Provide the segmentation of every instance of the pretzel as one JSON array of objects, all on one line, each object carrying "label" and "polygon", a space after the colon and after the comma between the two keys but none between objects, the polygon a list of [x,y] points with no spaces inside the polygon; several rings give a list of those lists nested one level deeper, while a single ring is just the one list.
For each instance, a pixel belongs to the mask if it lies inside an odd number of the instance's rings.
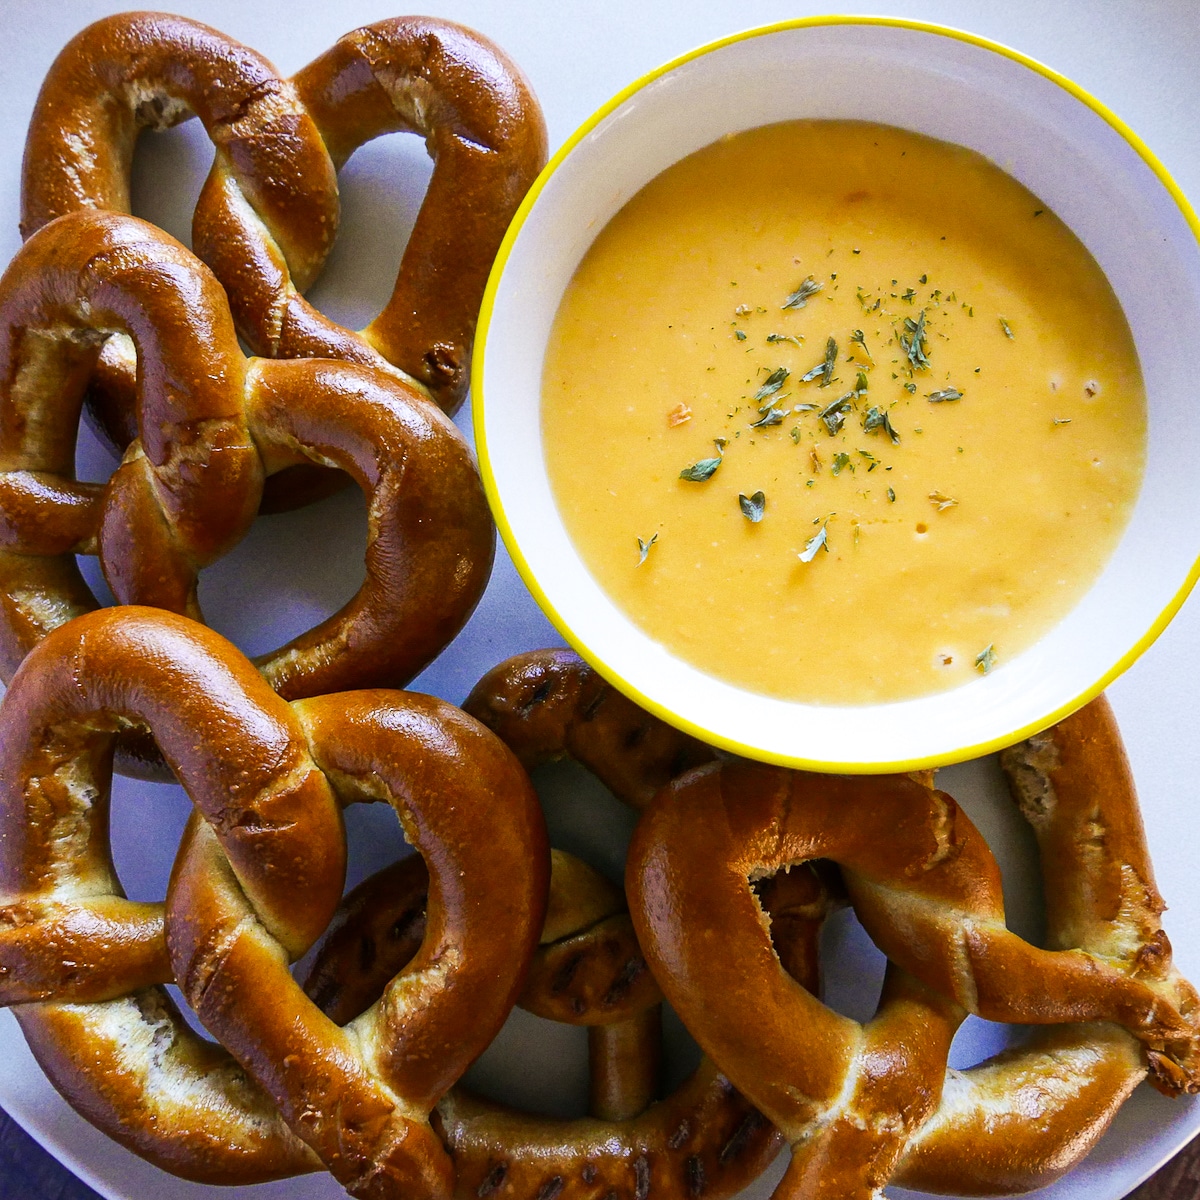
[{"label": "pretzel", "polygon": [[[282,78],[265,58],[199,22],[158,13],[128,13],[97,20],[68,43],[49,70],[31,118],[22,173],[22,235],[27,238],[53,218],[87,207],[129,213],[129,174],[136,137],[143,128],[165,129],[196,114],[213,140],[217,156],[193,214],[193,245],[228,291],[238,330],[255,353],[271,358],[338,358],[383,369],[453,413],[465,396],[478,309],[493,259],[515,209],[546,160],[546,129],[536,100],[517,66],[481,35],[449,22],[415,16],[384,21],[353,31],[290,80]],[[423,135],[435,166],[387,307],[360,333],[350,332],[319,313],[300,295],[317,278],[336,236],[339,218],[336,172],[360,145],[390,131]],[[104,352],[98,417],[110,440],[122,450],[135,436],[132,360],[116,340]],[[274,508],[287,507],[311,493],[312,479],[288,482],[295,495],[276,495]]]},{"label": "pretzel", "polygon": [[528,771],[550,761],[570,757],[595,775],[619,800],[641,811],[660,789],[683,771],[716,758],[713,749],[650,715],[616,690],[571,650],[553,648],[515,655],[488,672],[474,687],[463,708],[495,732],[510,747]]},{"label": "pretzel", "polygon": [[[508,1112],[457,1087],[439,1105],[437,1121],[451,1142],[459,1172],[458,1194],[463,1197],[500,1190],[510,1195],[535,1197],[545,1189],[592,1195],[620,1184],[633,1195],[653,1177],[674,1194],[725,1196],[747,1184],[779,1148],[758,1113],[744,1105],[728,1114],[725,1085],[708,1061],[674,1097],[650,1108],[657,1085],[661,1035],[659,991],[644,962],[619,891],[577,858],[552,850],[551,890],[545,925],[519,1005],[544,1018],[586,1025],[589,1030],[590,1120],[552,1122]],[[423,935],[426,874],[420,859],[411,856],[374,874],[346,898],[312,965],[304,987],[328,1016],[339,1023],[353,1019],[377,997],[387,980],[408,961]],[[799,954],[792,964],[807,985],[816,986],[815,931],[824,919],[830,896],[815,875],[798,872],[770,881],[763,901],[783,932],[777,940],[782,955]],[[612,1144],[615,1121],[624,1123],[616,1150]],[[563,1142],[574,1142],[574,1157],[564,1156]],[[684,1144],[692,1152],[682,1159],[678,1152]]]},{"label": "pretzel", "polygon": [[[202,619],[196,595],[198,569],[234,546],[254,518],[264,476],[296,463],[315,461],[338,466],[357,480],[368,501],[367,579],[354,597],[330,619],[255,661],[268,680],[288,699],[364,686],[400,686],[431,660],[462,626],[487,584],[495,535],[477,472],[462,436],[434,405],[369,368],[339,362],[244,359],[220,288],[208,270],[173,239],[136,218],[96,212],[71,214],[44,228],[24,245],[0,281],[0,673],[8,678],[27,652],[57,624],[96,607],[72,555],[96,552],[118,602],[151,604]],[[142,366],[138,419],[142,433],[104,488],[74,480],[74,451],[80,394],[104,334],[116,330],[134,339]]]},{"label": "pretzel", "polygon": [[[635,927],[665,993],[700,1043],[793,1143],[793,1160],[777,1191],[778,1197],[877,1197],[886,1184],[971,1194],[1023,1191],[1049,1182],[1086,1155],[1149,1066],[1164,1091],[1196,1090],[1197,994],[1172,968],[1130,776],[1111,711],[1102,699],[1004,759],[1042,848],[1051,951],[1036,950],[1005,929],[998,868],[975,829],[950,798],[908,777],[845,778],[809,775],[737,761],[700,768],[669,785],[645,814],[629,850],[627,881]],[[838,861],[862,924],[891,959],[878,1014],[866,1027],[835,1014],[790,980],[779,965],[748,879],[817,856]],[[950,1040],[968,1008],[988,1017],[1042,1024],[1088,1021],[1040,1030],[1028,1045],[963,1072],[945,1072]],[[743,1016],[752,1002],[757,1019],[749,1031]]]},{"label": "pretzel", "polygon": [[[582,862],[554,851],[550,900],[541,942],[519,1004],[540,1016],[588,1027],[591,1115],[573,1121],[515,1112],[456,1087],[439,1104],[435,1122],[456,1164],[458,1196],[465,1200],[504,1196],[524,1200],[602,1200],[607,1196],[643,1200],[649,1195],[714,1199],[731,1195],[750,1183],[776,1155],[781,1143],[772,1129],[707,1059],[674,1094],[654,1104],[661,1030],[658,989],[645,966],[620,892]],[[712,758],[710,749],[649,716],[619,695],[568,650],[546,650],[516,656],[492,670],[476,686],[464,707],[498,733],[527,768],[569,754],[591,769],[627,804],[642,805],[677,766]],[[327,1012],[345,1018],[363,1006],[409,950],[420,922],[420,868],[407,860],[374,876],[352,894],[317,957],[306,985]],[[777,904],[800,920],[800,901],[781,895]]]},{"label": "pretzel", "polygon": [[[433,1105],[498,1030],[518,992],[544,916],[547,864],[544,823],[527,778],[503,745],[454,707],[429,697],[380,690],[288,703],[277,696],[234,647],[204,627],[160,610],[132,608],[92,613],[52,632],[16,673],[0,712],[0,999],[13,1009],[38,1062],[70,1103],[112,1137],[167,1170],[208,1183],[247,1183],[315,1169],[323,1161],[352,1194],[366,1197],[449,1196],[452,1165],[426,1120]],[[342,1030],[306,1000],[286,969],[319,935],[338,904],[346,865],[340,804],[388,800],[430,869],[428,925],[419,953],[371,1009]],[[172,875],[164,921],[163,906],[125,901],[109,857],[106,825],[113,734],[128,720],[147,723],[195,805]],[[155,983],[171,978],[233,1057],[192,1034]],[[502,875],[489,866],[493,852],[507,864]]]}]

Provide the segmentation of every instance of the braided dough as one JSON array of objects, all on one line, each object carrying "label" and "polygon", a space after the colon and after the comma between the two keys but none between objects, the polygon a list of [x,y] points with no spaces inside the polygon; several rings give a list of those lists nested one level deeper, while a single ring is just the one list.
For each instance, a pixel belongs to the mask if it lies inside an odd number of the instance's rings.
[{"label": "braided dough", "polygon": [[[208,1183],[248,1183],[328,1166],[352,1194],[366,1197],[449,1196],[453,1168],[426,1120],[433,1105],[498,1030],[517,995],[544,916],[548,872],[544,822],[526,775],[500,742],[452,706],[428,697],[377,690],[287,704],[233,647],[200,625],[158,610],[129,608],[91,613],[51,633],[15,675],[0,713],[0,1001],[12,1005],[36,1058],[68,1102],[111,1136],[163,1168]],[[339,901],[346,863],[340,805],[375,800],[389,801],[430,870],[428,924],[416,957],[366,1013],[341,1029],[307,1001],[286,968],[323,930]],[[125,901],[107,850],[107,801],[114,732],[130,721],[146,722],[196,807],[173,871],[164,924],[163,906]],[[196,1013],[235,1057],[191,1034],[156,983],[176,978]],[[502,875],[489,869],[492,852],[507,864]]]},{"label": "braided dough", "polygon": [[[214,142],[216,157],[195,209],[192,244],[228,292],[238,330],[256,354],[274,358],[334,357],[382,369],[454,412],[465,397],[476,318],[490,268],[511,216],[546,159],[546,131],[539,107],[518,67],[484,37],[449,22],[413,16],[384,21],[354,31],[288,81],[260,55],[199,22],[159,13],[126,13],[104,18],[81,32],[62,50],[44,81],[29,127],[22,178],[22,235],[28,237],[57,216],[89,207],[129,213],[129,174],[135,141],[142,128],[165,129],[196,114]],[[422,135],[435,166],[387,307],[361,334],[346,330],[312,308],[301,294],[317,277],[336,237],[339,215],[336,172],[361,144],[389,132],[413,132]],[[131,358],[116,339],[104,351],[98,416],[111,441],[122,450],[136,436]],[[285,508],[315,492],[312,478],[289,481],[272,506]]]},{"label": "braided dough", "polygon": [[[1087,1153],[1148,1067],[1165,1091],[1197,1090],[1196,992],[1172,968],[1130,778],[1111,713],[1102,699],[1005,758],[1042,846],[1052,950],[1031,948],[1005,928],[998,869],[977,832],[951,798],[909,778],[813,776],[737,761],[697,769],[666,787],[643,817],[630,848],[627,881],[635,927],[665,993],[696,1038],[794,1144],[794,1157],[778,1196],[877,1197],[886,1183],[976,1194],[1027,1190],[1051,1181]],[[748,880],[818,856],[838,861],[862,924],[891,960],[878,1013],[865,1027],[831,1012],[783,972]],[[1056,1026],[1036,1035],[1031,1044],[964,1072],[945,1073],[951,1037],[968,1009],[994,1019]]]},{"label": "braided dough", "polygon": [[[28,651],[55,626],[97,606],[75,565],[74,554],[95,552],[118,602],[150,604],[202,618],[196,596],[198,571],[240,540],[255,515],[264,477],[295,463],[317,462],[342,468],[359,483],[368,500],[367,579],[354,598],[327,621],[256,661],[270,683],[288,699],[363,686],[400,686],[434,657],[465,622],[487,583],[495,534],[471,453],[453,424],[429,402],[369,368],[338,362],[247,359],[240,352],[223,293],[207,268],[174,240],[138,219],[101,212],[81,212],[59,219],[28,240],[0,281],[0,590],[0,671],[7,679]],[[142,365],[138,401],[139,436],[106,486],[78,483],[74,477],[74,449],[81,393],[104,335],[117,330],[132,338]]]}]

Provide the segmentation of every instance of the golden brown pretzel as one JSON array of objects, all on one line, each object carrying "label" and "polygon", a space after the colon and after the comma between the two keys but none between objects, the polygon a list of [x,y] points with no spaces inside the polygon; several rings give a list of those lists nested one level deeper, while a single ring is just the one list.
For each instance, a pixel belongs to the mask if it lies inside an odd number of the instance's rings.
[{"label": "golden brown pretzel", "polygon": [[[519,69],[483,36],[448,22],[414,16],[382,21],[350,33],[290,80],[282,79],[265,58],[199,22],[159,13],[127,13],[101,19],[71,39],[49,70],[30,123],[22,177],[22,233],[26,238],[53,218],[87,207],[129,212],[129,170],[135,139],[142,128],[162,129],[197,114],[214,142],[216,157],[193,216],[193,245],[228,290],[237,327],[254,352],[263,356],[340,358],[380,368],[424,390],[450,413],[464,398],[476,318],[490,266],[514,211],[546,159],[546,132],[539,107]],[[301,294],[317,277],[335,238],[339,216],[336,171],[361,143],[396,130],[421,134],[436,165],[387,307],[361,334],[347,331],[312,308]],[[107,400],[99,413],[111,439],[122,449],[134,436],[131,363],[115,341],[104,355]]]},{"label": "golden brown pretzel", "polygon": [[[368,499],[367,579],[355,597],[325,623],[256,660],[269,681],[288,699],[363,686],[400,686],[436,655],[467,619],[487,583],[495,535],[477,473],[461,435],[432,404],[371,369],[337,362],[245,359],[240,352],[220,287],[203,265],[170,237],[134,218],[93,211],[63,217],[28,240],[0,281],[0,669],[5,678],[50,628],[97,605],[73,562],[75,553],[98,552],[106,578],[119,602],[152,604],[198,617],[197,570],[236,543],[254,518],[263,476],[308,460],[338,466],[358,481]],[[135,341],[142,366],[139,396],[140,436],[105,488],[74,480],[74,446],[82,388],[104,332],[123,331]]]},{"label": "golden brown pretzel", "polygon": [[[795,1143],[794,1159],[776,1194],[797,1197],[876,1197],[886,1183],[977,1194],[1027,1190],[1050,1181],[1088,1152],[1150,1063],[1161,1086],[1195,1090],[1197,1032],[1196,994],[1171,966],[1129,774],[1110,711],[1100,700],[1005,760],[1008,768],[1027,760],[1025,802],[1042,846],[1053,951],[1035,951],[1004,929],[998,870],[978,834],[951,799],[911,779],[815,777],[737,761],[698,770],[667,787],[643,817],[631,846],[627,879],[635,925],[665,992],[699,1041]],[[841,863],[851,898],[869,932],[892,959],[879,1012],[865,1028],[831,1012],[788,979],[775,956],[747,877],[823,854]],[[1030,1022],[1113,1021],[1125,1024],[1059,1025],[1036,1034],[1031,1045],[943,1079],[950,1039],[968,1006]],[[995,980],[1008,967],[1015,1001],[996,996]],[[743,1015],[752,999],[757,1013],[752,1035]]]},{"label": "golden brown pretzel", "polygon": [[[273,692],[234,647],[200,625],[162,611],[131,607],[90,614],[53,632],[18,670],[0,709],[0,1000],[12,1004],[33,1051],[55,1085],[77,1109],[112,1136],[164,1168],[205,1182],[249,1182],[318,1168],[322,1159],[353,1194],[372,1197],[449,1195],[452,1167],[426,1120],[432,1106],[504,1022],[543,921],[547,870],[544,823],[525,774],[499,741],[452,706],[428,697],[376,690],[288,704]],[[390,801],[431,872],[428,928],[416,958],[370,1010],[343,1030],[318,1012],[293,982],[286,966],[318,936],[339,901],[345,862],[339,803]],[[107,851],[107,791],[114,732],[130,719],[147,722],[197,807],[174,868],[166,906],[166,949],[161,906],[125,902]],[[238,1061],[191,1034],[154,983],[171,977]],[[493,851],[506,861],[502,877],[487,865]]]},{"label": "golden brown pretzel", "polygon": [[660,788],[686,769],[715,759],[713,749],[645,712],[610,685],[570,649],[547,649],[515,655],[488,672],[473,688],[463,707],[495,732],[514,751],[527,769],[568,756],[590,770],[614,795],[632,807],[642,810]]},{"label": "golden brown pretzel", "polygon": [[[438,1106],[437,1124],[457,1166],[457,1194],[465,1200],[504,1195],[519,1200],[602,1200],[607,1196],[643,1200],[649,1194],[673,1197],[726,1197],[746,1186],[775,1157],[781,1142],[763,1118],[741,1098],[707,1059],[672,1096],[646,1107],[656,1086],[660,994],[645,965],[619,891],[572,857],[556,853],[547,923],[520,1003],[541,1016],[589,1026],[592,1115],[568,1122],[516,1112],[456,1087]],[[592,769],[627,803],[642,805],[675,767],[709,759],[712,751],[633,707],[568,650],[545,650],[517,656],[486,674],[463,707],[496,731],[528,767],[568,753]],[[370,998],[379,980],[407,950],[419,909],[417,869],[404,863],[372,878],[351,897],[337,932],[322,948],[308,985],[327,1010],[346,1016]]]}]

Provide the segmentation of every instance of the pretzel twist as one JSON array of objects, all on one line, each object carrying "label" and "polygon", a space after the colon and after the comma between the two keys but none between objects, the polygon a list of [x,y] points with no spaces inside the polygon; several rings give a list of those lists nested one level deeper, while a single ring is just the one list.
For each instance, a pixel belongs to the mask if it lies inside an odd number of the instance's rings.
[{"label": "pretzel twist", "polygon": [[[515,209],[546,160],[546,128],[536,101],[517,66],[481,35],[448,22],[414,16],[379,22],[348,34],[291,80],[281,78],[265,58],[199,22],[157,13],[127,13],[101,19],[71,40],[48,71],[31,119],[22,174],[22,234],[27,238],[52,219],[87,207],[129,213],[129,174],[135,141],[141,129],[165,129],[196,114],[214,143],[215,159],[193,215],[193,245],[227,289],[238,329],[256,354],[274,358],[313,357],[342,359],[382,369],[454,412],[465,397],[476,318],[492,261]],[[398,130],[421,134],[436,165],[387,306],[360,334],[349,331],[317,312],[300,294],[317,278],[336,236],[339,217],[336,171],[365,141]],[[96,412],[109,439],[122,450],[135,436],[132,359],[116,339],[104,351]],[[288,507],[320,484],[308,477],[278,491],[273,507]]]},{"label": "pretzel twist", "polygon": [[[1004,929],[999,871],[977,832],[951,798],[904,777],[853,779],[806,775],[737,761],[698,769],[667,787],[643,817],[630,848],[627,880],[635,926],[665,992],[699,1042],[793,1142],[793,1161],[776,1194],[783,1197],[877,1198],[886,1184],[977,1194],[1028,1190],[1052,1180],[1086,1155],[1150,1064],[1166,1090],[1196,1090],[1196,994],[1171,966],[1129,773],[1110,711],[1100,700],[1006,759],[1042,844],[1052,950],[1038,951]],[[840,863],[855,910],[890,961],[878,1015],[864,1027],[831,1011],[784,974],[748,878],[823,856]],[[1115,1024],[1062,1025],[1037,1033],[1030,1044],[965,1072],[945,1072],[950,1042],[968,1007],[992,1017],[1044,1024],[1085,1021]],[[1008,1001],[991,990],[1006,968],[1011,973]],[[752,1003],[757,1016],[751,1031],[742,1017]]]},{"label": "pretzel twist", "polygon": [[[620,891],[576,858],[555,851],[547,921],[519,1004],[540,1016],[587,1026],[589,1035],[590,1116],[574,1120],[556,1120],[510,1110],[456,1087],[437,1109],[437,1125],[454,1158],[461,1200],[502,1194],[524,1200],[646,1199],[648,1195],[717,1198],[739,1191],[761,1172],[779,1150],[779,1137],[707,1059],[675,1093],[656,1103],[661,995],[645,964]],[[711,758],[711,751],[630,705],[568,650],[550,650],[515,656],[489,673],[478,683],[464,707],[498,733],[528,768],[568,753],[594,771],[627,803],[642,804],[677,765]],[[374,876],[355,891],[321,950],[306,985],[327,1011],[345,1017],[369,1001],[388,972],[409,952],[419,921],[419,869],[407,860]],[[801,920],[801,905],[782,895],[777,903]],[[809,912],[812,929],[821,918]]]},{"label": "pretzel twist", "polygon": [[[363,686],[400,686],[434,657],[461,627],[487,584],[495,534],[471,454],[452,423],[427,401],[368,368],[337,362],[248,360],[241,355],[220,287],[203,265],[170,237],[134,218],[93,211],[66,216],[29,239],[0,281],[0,672],[6,677],[49,629],[96,606],[72,555],[98,551],[105,576],[118,602],[151,604],[202,619],[196,594],[199,569],[236,544],[254,518],[264,476],[306,461],[338,466],[358,482],[368,501],[367,578],[355,597],[327,621],[256,660],[266,677],[287,699]],[[117,329],[133,338],[142,367],[139,389],[139,436],[106,487],[74,480],[74,445],[83,385],[103,335]]]},{"label": "pretzel twist", "polygon": [[[158,610],[131,608],[90,614],[50,634],[18,671],[3,702],[0,762],[0,1002],[11,1003],[40,1065],[69,1102],[107,1133],[166,1170],[209,1183],[247,1183],[312,1170],[324,1162],[352,1194],[371,1198],[450,1195],[453,1175],[449,1160],[427,1121],[431,1108],[500,1027],[518,992],[543,919],[547,879],[544,823],[527,778],[504,746],[458,709],[429,697],[371,690],[287,704],[231,645],[198,624]],[[370,1009],[343,1030],[319,1012],[293,982],[286,966],[316,939],[337,906],[346,863],[340,804],[389,801],[430,870],[428,924],[416,957]],[[165,909],[125,901],[109,857],[106,826],[113,734],[127,720],[146,721],[197,808],[178,852]],[[173,979],[232,1056],[192,1034],[155,983]],[[484,846],[509,864],[502,878],[489,869]],[[53,942],[61,928],[75,931],[68,946]]]}]

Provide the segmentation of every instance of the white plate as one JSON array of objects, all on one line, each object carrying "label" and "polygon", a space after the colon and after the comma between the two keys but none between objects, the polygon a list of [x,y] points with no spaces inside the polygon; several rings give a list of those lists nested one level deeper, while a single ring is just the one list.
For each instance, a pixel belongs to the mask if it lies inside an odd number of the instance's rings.
[{"label": "white plate", "polygon": [[[1134,6],[1096,5],[1014,0],[1003,6],[976,0],[897,0],[860,9],[960,26],[1011,45],[1072,77],[1120,114],[1143,136],[1193,200],[1200,196],[1200,131],[1193,117],[1200,47],[1200,11],[1188,0]],[[624,83],[695,45],[744,27],[823,11],[809,0],[668,4],[613,0],[551,5],[535,0],[456,0],[419,7],[470,24],[497,40],[526,70],[546,109],[553,148]],[[1172,906],[1166,924],[1183,971],[1200,981],[1200,896],[1194,860],[1200,837],[1200,747],[1193,715],[1200,692],[1200,602],[1193,598],[1163,637],[1111,692],[1130,750],[1161,890]],[[263,521],[236,554],[205,575],[202,593],[213,625],[253,653],[275,643],[339,605],[358,585],[363,537],[361,503],[345,495],[307,512]],[[10,1014],[0,1014],[0,1105],[105,1198],[176,1200],[332,1200],[344,1193],[327,1177],[315,1176],[252,1188],[214,1190],[174,1180],[132,1156],[84,1123],[57,1097],[33,1062]],[[428,170],[416,139],[389,139],[360,151],[342,178],[346,217],[343,240],[314,298],[338,318],[361,325],[383,302]],[[0,263],[17,250],[18,171],[24,127],[40,80],[53,55],[80,26],[121,4],[95,2],[48,5],[38,0],[0,0],[5,38],[0,43]],[[1117,1200],[1200,1129],[1200,1107],[1189,1101],[1170,1102],[1143,1086],[1085,1165],[1039,1195],[1064,1200]],[[376,0],[295,0],[284,23],[268,0],[199,0],[174,6],[256,47],[285,70],[295,70],[353,26],[386,14]],[[416,685],[458,702],[485,668],[516,651],[558,641],[501,552],[491,587],[466,631]],[[518,1015],[472,1075],[480,1086],[503,1084],[508,1098],[545,1108],[578,1109],[583,1077],[581,1033]],[[117,788],[114,834],[119,865],[132,895],[160,897],[187,807],[177,789],[123,783]],[[209,163],[202,131],[192,125],[156,140],[140,162],[137,210],[186,240],[190,205]],[[992,767],[953,767],[941,780],[998,839],[1016,925],[1024,932],[1037,924],[1024,837],[995,790]],[[830,934],[830,995],[845,1011],[864,1016],[873,1003],[879,967],[876,954],[844,919]],[[552,825],[568,850],[590,844],[596,865],[619,874],[620,847],[631,820],[613,801],[575,825],[550,796]],[[351,809],[356,879],[400,851],[389,812]],[[1007,1033],[973,1021],[955,1045],[959,1066],[991,1051]],[[543,782],[554,795],[571,782],[571,771],[553,770]],[[398,164],[414,180],[397,194],[389,176]],[[765,1198],[781,1168],[779,1164],[751,1193]],[[151,192],[151,173],[163,180],[163,190]]]}]

